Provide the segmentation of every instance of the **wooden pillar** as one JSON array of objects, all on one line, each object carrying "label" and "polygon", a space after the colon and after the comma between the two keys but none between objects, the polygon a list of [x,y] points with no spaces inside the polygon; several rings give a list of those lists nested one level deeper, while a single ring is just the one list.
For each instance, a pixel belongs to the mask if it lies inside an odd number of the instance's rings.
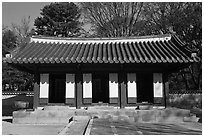
[{"label": "wooden pillar", "polygon": [[124,108],[126,106],[127,102],[126,87],[126,73],[121,71],[119,74],[119,89],[120,95],[119,93],[120,98],[119,105],[120,103],[120,108]]},{"label": "wooden pillar", "polygon": [[76,82],[76,108],[79,109],[81,108],[82,104],[82,99],[83,95],[82,94],[83,90],[82,81],[82,73],[79,71],[77,71],[76,76],[76,80],[75,78]]},{"label": "wooden pillar", "polygon": [[164,105],[166,109],[167,106],[167,101],[169,98],[169,86],[168,75],[166,72],[164,75],[164,79],[163,77],[164,81]]},{"label": "wooden pillar", "polygon": [[40,88],[39,83],[40,85],[40,80],[39,73],[36,72],[34,76],[34,85],[33,92],[34,90],[33,104],[33,109],[37,109],[37,108],[39,105],[39,96]]}]

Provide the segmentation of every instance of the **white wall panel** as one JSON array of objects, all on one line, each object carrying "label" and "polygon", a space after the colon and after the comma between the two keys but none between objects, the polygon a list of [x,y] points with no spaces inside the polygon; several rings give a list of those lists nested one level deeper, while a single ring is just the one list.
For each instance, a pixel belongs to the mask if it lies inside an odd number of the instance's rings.
[{"label": "white wall panel", "polygon": [[49,74],[40,74],[40,98],[48,98],[49,92]]},{"label": "white wall panel", "polygon": [[134,73],[127,73],[127,82],[128,90],[127,88],[128,92],[128,97],[137,97],[137,92],[136,85],[137,87],[136,82],[136,74]]},{"label": "white wall panel", "polygon": [[110,73],[109,76],[109,97],[112,98],[118,97],[118,74],[116,73]]},{"label": "white wall panel", "polygon": [[75,98],[75,74],[66,74],[66,98]]},{"label": "white wall panel", "polygon": [[90,73],[86,73],[88,74],[83,74],[83,98],[92,98],[92,74]]},{"label": "white wall panel", "polygon": [[155,73],[153,74],[153,78],[154,92],[154,97],[163,97],[163,84],[162,77],[162,73]]}]

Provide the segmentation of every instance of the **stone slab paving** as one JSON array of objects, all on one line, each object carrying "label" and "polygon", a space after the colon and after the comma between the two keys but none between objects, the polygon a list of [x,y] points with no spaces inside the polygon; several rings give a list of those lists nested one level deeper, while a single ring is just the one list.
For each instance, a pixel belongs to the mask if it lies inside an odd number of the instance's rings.
[{"label": "stone slab paving", "polygon": [[60,131],[64,128],[65,125],[49,125],[45,124],[39,125],[19,124],[11,124],[13,123],[3,121],[2,124],[2,135],[58,135]]},{"label": "stone slab paving", "polygon": [[127,121],[121,120],[114,121],[113,119],[107,118],[105,119],[101,118],[97,119],[93,119],[92,129],[91,130],[90,135],[201,135],[202,133],[202,127],[200,123],[135,123]]},{"label": "stone slab paving", "polygon": [[111,128],[110,121],[107,119],[93,119],[92,127],[91,130],[90,135],[114,135],[114,134]]},{"label": "stone slab paving", "polygon": [[[163,135],[202,135],[202,124],[197,122],[182,122],[183,120],[181,116],[180,121],[175,122],[178,117],[170,116],[172,123],[168,122],[171,120],[164,120],[165,122],[158,122],[154,123],[155,120],[142,120],[143,123],[138,122],[137,115],[138,112],[134,110],[120,109],[96,109],[92,108],[85,111],[84,109],[64,111],[64,108],[62,112],[68,115],[68,112],[73,115],[75,115],[71,123],[59,124],[48,124],[16,124],[12,123],[12,117],[4,117],[2,123],[2,131],[3,135],[7,135],[11,134],[16,135],[55,135],[59,134],[64,135],[82,135],[86,133],[86,135],[90,134],[91,135],[158,135],[156,134]],[[51,111],[55,111],[55,108],[47,108],[47,115],[49,111],[49,117]],[[174,113],[174,109],[169,109],[164,112],[169,111]],[[87,127],[91,127],[88,133],[86,131]],[[92,116],[91,122],[91,126],[89,126],[90,120]],[[62,111],[57,108],[57,112]],[[145,110],[140,112],[146,112]],[[144,118],[149,117],[149,115]],[[147,121],[147,123],[143,122]]]},{"label": "stone slab paving", "polygon": [[65,129],[65,132],[64,130],[63,135],[84,135],[89,122],[90,118],[89,116],[74,116],[74,119],[69,127]]},{"label": "stone slab paving", "polygon": [[89,116],[74,116],[73,121],[69,123],[65,124],[15,124],[11,123],[12,121],[12,117],[3,117],[2,126],[2,134],[5,135],[83,135],[85,132],[86,128],[88,125],[90,118]]}]

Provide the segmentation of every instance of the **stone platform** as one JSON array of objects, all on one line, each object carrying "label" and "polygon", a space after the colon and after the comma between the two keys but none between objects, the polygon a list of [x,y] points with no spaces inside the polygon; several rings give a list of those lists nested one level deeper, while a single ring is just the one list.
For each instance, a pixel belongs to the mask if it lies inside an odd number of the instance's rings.
[{"label": "stone platform", "polygon": [[20,124],[66,124],[70,122],[73,117],[74,113],[74,111],[65,106],[57,106],[59,107],[54,106],[52,107],[45,107],[45,108],[41,110],[42,109],[37,109],[33,111],[27,110],[14,111],[13,114],[13,123]]},{"label": "stone platform", "polygon": [[107,107],[103,106],[102,108],[104,109],[98,109],[101,107],[98,106],[94,107],[87,108],[87,110],[82,109],[78,110],[75,111],[75,115],[90,115],[93,119],[94,117],[99,118],[105,118],[112,117],[113,119],[114,120],[123,119],[130,122],[141,122],[139,123],[148,122],[152,122],[156,123],[163,122],[184,122],[186,118],[187,119],[191,122],[197,122],[198,120],[194,115],[190,114],[190,110],[181,109],[175,108],[157,109],[142,110],[128,109],[118,109],[111,107]]},{"label": "stone platform", "polygon": [[13,114],[13,123],[21,124],[63,124],[68,123],[72,120],[74,116],[88,116],[91,118],[108,118],[110,117],[114,120],[125,120],[125,121],[141,123],[148,122],[160,123],[167,122],[186,122],[184,121],[192,122],[196,122],[199,120],[194,115],[190,114],[190,110],[180,109],[176,108],[156,109],[152,108],[148,110],[126,109],[119,109],[115,108],[112,106],[93,106],[82,109],[72,109],[66,106],[47,106],[40,110],[38,109],[34,111],[28,111],[24,110],[20,111],[14,111]]}]

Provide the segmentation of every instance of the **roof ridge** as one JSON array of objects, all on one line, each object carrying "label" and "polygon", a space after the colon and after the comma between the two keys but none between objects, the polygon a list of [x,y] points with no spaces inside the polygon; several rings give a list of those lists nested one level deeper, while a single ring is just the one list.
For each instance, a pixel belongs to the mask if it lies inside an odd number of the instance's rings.
[{"label": "roof ridge", "polygon": [[32,38],[50,39],[55,39],[59,40],[57,39],[62,40],[60,39],[65,40],[76,40],[74,39],[78,40],[81,39],[90,40],[88,39],[93,40],[110,40],[108,39],[112,40],[125,39],[143,39],[147,38],[145,39],[152,38],[160,38],[167,37],[171,37],[171,34],[164,34],[160,35],[153,35],[139,36],[135,36],[119,37],[55,37],[47,36],[37,35],[39,36],[33,35]]},{"label": "roof ridge", "polygon": [[170,40],[172,36],[169,34],[165,34],[163,35],[154,35],[144,36],[128,37],[124,37],[104,38],[69,38],[53,37],[36,36],[32,36],[30,42],[41,42],[46,43],[44,42],[59,43],[96,43],[113,42],[131,42],[138,41],[136,42],[145,41],[156,41],[163,40],[161,41]]}]

